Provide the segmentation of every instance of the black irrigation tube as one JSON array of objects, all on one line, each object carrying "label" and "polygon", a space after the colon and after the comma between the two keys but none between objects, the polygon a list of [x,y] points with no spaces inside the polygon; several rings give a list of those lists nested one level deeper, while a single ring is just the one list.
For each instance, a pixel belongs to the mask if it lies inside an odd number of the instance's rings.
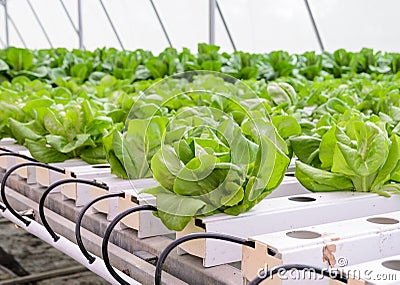
[{"label": "black irrigation tube", "polygon": [[124,280],[114,269],[112,265],[110,263],[108,251],[108,247],[110,236],[113,230],[118,223],[126,216],[135,212],[144,211],[157,211],[157,207],[150,205],[140,205],[142,206],[138,206],[128,209],[121,213],[116,216],[108,226],[104,235],[102,245],[102,253],[103,259],[107,269],[111,275],[112,276],[121,284],[124,285],[129,285],[129,283]]},{"label": "black irrigation tube", "polygon": [[205,238],[221,240],[241,244],[250,247],[255,248],[255,244],[254,241],[250,241],[245,239],[229,235],[218,233],[192,233],[194,234],[189,234],[177,239],[171,243],[164,249],[159,258],[156,265],[155,278],[155,285],[161,285],[161,279],[162,267],[167,257],[171,251],[179,245],[183,243],[191,240],[200,239],[207,239]]},{"label": "black irrigation tube", "polygon": [[344,283],[347,284],[348,279],[346,277],[342,277],[340,273],[338,271],[339,275],[333,273],[327,269],[323,269],[318,267],[301,264],[287,264],[285,265],[277,266],[272,268],[266,272],[263,272],[260,274],[247,285],[257,285],[259,284],[266,279],[269,278],[278,273],[280,273],[292,270],[313,270],[311,271],[319,274]]},{"label": "black irrigation tube", "polygon": [[3,153],[0,153],[0,157],[3,156],[9,156],[22,158],[29,161],[36,162],[38,161],[33,158],[16,152],[14,152],[6,148],[0,147],[0,151],[3,151]]},{"label": "black irrigation tube", "polygon": [[38,162],[36,162],[30,161],[32,162],[27,162],[16,165],[10,168],[5,174],[2,180],[0,192],[1,192],[1,197],[5,207],[0,206],[2,211],[9,210],[11,214],[12,214],[18,219],[24,223],[27,227],[30,223],[30,221],[26,219],[14,210],[9,203],[6,196],[6,184],[7,180],[11,175],[12,173],[20,168],[24,167],[31,166],[46,168],[59,173],[65,174],[65,170],[61,168],[56,167],[46,164]]},{"label": "black irrigation tube", "polygon": [[[228,235],[216,233],[194,233],[182,237],[174,241],[165,248],[157,261],[155,273],[155,285],[161,285],[162,266],[170,252],[179,245],[190,240],[209,238],[214,239],[237,243],[254,248],[255,246],[254,242],[244,239]],[[20,168],[29,166],[42,167],[61,173],[65,173],[64,169],[41,163],[30,157],[17,153],[11,151],[5,148],[0,147],[1,152],[0,156],[10,156],[19,157],[27,160],[30,162],[21,163],[10,168],[5,174],[1,183],[1,195],[4,205],[0,203],[0,208],[3,212],[7,210],[27,226],[31,223],[15,211],[8,202],[5,192],[7,179],[11,176],[12,173]],[[110,263],[108,252],[108,245],[111,233],[115,227],[124,217],[135,212],[144,211],[155,211],[158,209],[151,205],[142,205],[127,210],[117,215],[107,228],[103,239],[102,248],[103,259],[109,272],[120,284],[129,285],[126,281],[117,274]],[[257,285],[266,279],[284,270],[312,270],[316,273],[347,284],[348,279],[340,274],[333,274],[329,270],[307,265],[299,264],[285,264],[287,265],[276,266],[253,279],[248,285]],[[103,189],[108,190],[108,186],[95,181],[72,178],[68,178],[56,182],[49,186],[47,190],[43,193],[39,203],[39,211],[40,217],[44,226],[55,242],[60,238],[51,228],[46,219],[44,212],[44,207],[45,199],[52,190],[61,185],[71,183],[80,183],[95,186]],[[115,193],[101,196],[88,203],[81,211],[77,220],[75,232],[77,243],[82,253],[88,260],[90,264],[95,261],[95,257],[89,254],[83,244],[80,230],[83,217],[87,210],[94,204],[104,199],[115,197],[123,197],[125,193]]]},{"label": "black irrigation tube", "polygon": [[66,184],[73,183],[78,183],[90,185],[101,188],[107,190],[108,190],[108,186],[104,184],[99,183],[95,181],[89,180],[80,179],[72,178],[68,178],[66,179],[60,180],[50,185],[42,195],[40,200],[39,203],[39,212],[40,218],[44,226],[51,236],[53,238],[54,242],[58,241],[60,237],[54,232],[48,223],[44,213],[44,205],[46,198],[50,192],[59,186]]},{"label": "black irrigation tube", "polygon": [[92,264],[95,260],[96,258],[87,251],[83,243],[81,236],[81,226],[82,220],[87,210],[96,203],[102,200],[115,197],[123,197],[126,195],[123,193],[115,193],[111,194],[108,194],[98,197],[95,199],[86,204],[82,210],[80,212],[76,222],[75,233],[77,243],[82,253],[88,260],[89,264]]},{"label": "black irrigation tube", "polygon": [[0,191],[2,200],[5,206],[0,205],[0,210],[4,212],[7,208],[15,217],[21,221],[27,226],[30,224],[30,221],[25,219],[14,210],[9,203],[7,199],[5,191],[7,179],[11,176],[12,173],[20,168],[28,166],[32,166],[45,168],[61,173],[65,173],[64,169],[59,168],[46,164],[38,162],[34,159],[30,157],[17,153],[11,152],[7,153],[0,153],[0,157],[3,156],[10,156],[19,157],[29,161],[30,162],[25,162],[14,166],[7,170],[1,182],[1,187]]},{"label": "black irrigation tube", "polygon": [[0,147],[0,151],[6,152],[9,153],[16,153],[6,148],[2,147]]}]

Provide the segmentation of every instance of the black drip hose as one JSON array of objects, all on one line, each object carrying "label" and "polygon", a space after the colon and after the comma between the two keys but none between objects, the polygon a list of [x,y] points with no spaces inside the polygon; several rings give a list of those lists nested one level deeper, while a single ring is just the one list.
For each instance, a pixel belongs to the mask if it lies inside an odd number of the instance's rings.
[{"label": "black drip hose", "polygon": [[78,183],[90,185],[101,188],[107,190],[108,190],[108,186],[103,184],[101,184],[95,181],[80,179],[72,178],[68,178],[66,179],[60,180],[50,185],[42,195],[40,200],[39,203],[39,212],[40,218],[44,226],[51,236],[53,238],[54,242],[58,241],[60,237],[54,232],[48,223],[44,213],[44,205],[46,198],[50,192],[59,186],[66,184],[73,183]]},{"label": "black drip hose", "polygon": [[16,153],[6,148],[2,147],[0,147],[0,151],[6,152],[9,153]]},{"label": "black drip hose", "polygon": [[[65,170],[61,168],[56,167],[46,164],[38,162],[26,162],[19,164],[12,167],[5,173],[1,183],[0,194],[5,207],[1,206],[1,210],[4,212],[5,210],[9,210],[11,214],[21,221],[27,226],[30,224],[30,221],[26,219],[19,214],[12,208],[7,199],[5,190],[6,188],[6,184],[7,180],[12,174],[12,173],[20,168],[30,166],[40,167],[49,169],[53,171],[65,174]],[[19,157],[21,156],[17,155],[15,155]]]},{"label": "black drip hose", "polygon": [[[2,156],[6,156],[18,157],[22,158],[26,160],[36,162],[36,160],[30,157],[14,152],[6,148],[0,147],[0,151],[3,151],[3,153],[0,153],[0,157]],[[0,210],[4,212],[6,209],[6,207],[0,204]]]},{"label": "black drip hose", "polygon": [[[4,205],[0,204],[0,211],[8,211],[27,226],[31,223],[15,211],[8,202],[5,192],[7,179],[11,176],[13,172],[23,167],[32,166],[46,168],[53,171],[65,174],[65,170],[61,168],[38,162],[33,158],[17,153],[11,151],[5,148],[0,147],[0,151],[3,151],[0,156],[10,156],[19,157],[29,161],[11,167],[5,174],[2,180],[0,192]],[[168,255],[174,248],[183,243],[191,240],[207,238],[223,240],[240,244],[255,248],[255,242],[240,238],[223,234],[213,233],[194,233],[182,237],[174,241],[165,248],[157,261],[155,275],[155,285],[161,285],[161,279],[162,267]],[[156,207],[149,205],[142,205],[127,210],[118,215],[108,226],[103,239],[102,248],[102,253],[105,264],[109,272],[121,285],[130,285],[117,274],[110,263],[108,252],[108,244],[111,233],[117,224],[126,216],[135,212],[147,210],[152,211],[157,211]],[[282,270],[312,270],[316,273],[347,284],[348,279],[339,274],[333,274],[329,270],[307,265],[297,264],[289,264],[275,267],[252,280],[248,285],[257,285],[266,279],[276,274]],[[95,186],[103,189],[108,190],[108,186],[92,181],[72,178],[58,181],[49,186],[43,194],[39,203],[39,209],[40,217],[45,228],[50,234],[55,242],[60,238],[52,229],[48,223],[44,214],[44,203],[47,196],[53,189],[64,184],[73,183],[80,183]],[[80,213],[76,225],[75,233],[78,245],[84,256],[88,259],[89,263],[93,263],[96,258],[88,253],[82,242],[80,231],[82,219],[85,213],[92,205],[101,200],[114,197],[123,197],[125,193],[116,193],[102,196],[93,200],[84,207]]]},{"label": "black drip hose", "polygon": [[327,269],[324,269],[317,267],[301,264],[285,264],[287,265],[283,265],[274,267],[267,271],[260,274],[247,285],[257,285],[259,284],[266,279],[269,278],[278,273],[281,273],[292,270],[307,270],[310,272],[314,272],[316,273],[344,283],[347,284],[348,279],[338,272],[333,273]]},{"label": "black drip hose", "polygon": [[7,149],[3,148],[0,147],[0,151],[3,151],[3,153],[0,153],[0,157],[3,156],[17,157],[22,158],[29,161],[33,162],[37,162],[38,161],[33,158],[19,153],[18,153],[11,151]]},{"label": "black drip hose", "polygon": [[81,226],[82,220],[87,210],[96,203],[102,200],[115,197],[123,197],[126,195],[123,193],[115,193],[111,194],[108,194],[98,197],[95,199],[86,204],[82,210],[81,210],[77,219],[75,230],[75,234],[77,243],[82,253],[88,260],[89,264],[91,264],[95,261],[95,257],[88,252],[85,247],[82,240],[81,235]]},{"label": "black drip hose", "polygon": [[159,258],[156,265],[155,278],[155,285],[161,285],[161,278],[162,268],[165,260],[171,251],[179,245],[188,241],[198,239],[207,239],[205,238],[221,240],[241,244],[250,247],[255,248],[255,244],[254,241],[251,241],[241,238],[224,234],[216,233],[192,233],[194,234],[189,234],[182,237],[172,242],[164,249]]},{"label": "black drip hose", "polygon": [[114,269],[110,263],[108,252],[108,247],[110,236],[113,230],[118,223],[126,216],[135,212],[144,211],[157,211],[157,208],[151,205],[140,205],[142,206],[137,206],[133,208],[128,209],[116,216],[112,221],[107,228],[105,233],[104,236],[102,244],[102,251],[103,259],[107,269],[109,272],[120,284],[125,285],[129,285],[129,283],[124,280]]}]

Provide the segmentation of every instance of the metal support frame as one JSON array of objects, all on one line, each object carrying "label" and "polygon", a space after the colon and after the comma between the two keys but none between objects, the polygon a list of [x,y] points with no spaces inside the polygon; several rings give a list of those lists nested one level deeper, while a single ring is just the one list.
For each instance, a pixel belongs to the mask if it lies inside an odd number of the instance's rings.
[{"label": "metal support frame", "polygon": [[7,47],[6,43],[0,38],[0,42],[3,47]]},{"label": "metal support frame", "polygon": [[8,13],[7,17],[9,21],[13,27],[16,32],[18,37],[22,43],[25,48],[27,48],[27,45],[23,37],[16,24],[9,14]]},{"label": "metal support frame", "polygon": [[216,0],[209,0],[209,44],[214,45],[215,43],[215,16]]},{"label": "metal support frame", "polygon": [[234,51],[237,51],[237,49],[232,36],[229,28],[226,21],[224,16],[222,12],[222,10],[218,2],[218,0],[215,0],[218,11],[224,26]]},{"label": "metal support frame", "polygon": [[314,17],[310,6],[308,0],[304,0],[307,11],[313,26],[313,28],[317,38],[321,51],[325,51],[325,50],[320,34]]},{"label": "metal support frame", "polygon": [[156,16],[165,36],[170,47],[174,47],[172,45],[172,43],[167,32],[162,20],[155,5],[153,0],[150,0],[150,2],[156,15]]},{"label": "metal support frame", "polygon": [[51,48],[54,48],[50,38],[40,19],[30,0],[26,0],[32,12],[44,35]]},{"label": "metal support frame", "polygon": [[81,49],[85,49],[83,42],[83,30],[82,13],[82,1],[80,0],[78,0],[77,5],[78,3],[78,29],[79,47]]},{"label": "metal support frame", "polygon": [[9,40],[9,18],[8,13],[7,0],[2,0],[1,3],[3,5],[5,18],[5,35],[6,37],[5,42],[5,46],[8,47],[10,43]]},{"label": "metal support frame", "polygon": [[[59,0],[60,3],[69,21],[77,35],[79,37],[80,34],[79,29],[75,24],[70,14],[63,1],[64,0]],[[84,46],[83,47],[84,49]]]},{"label": "metal support frame", "polygon": [[111,18],[102,0],[99,0],[100,4],[101,5],[104,12],[113,31],[119,43],[120,47],[124,50],[125,50],[124,46],[115,27]]},{"label": "metal support frame", "polygon": [[[221,19],[234,51],[238,51],[221,8],[217,0],[209,0],[209,44],[214,45],[216,42],[216,10],[217,10]],[[0,4],[3,5],[5,17],[4,23],[5,25],[5,39],[0,39],[0,44],[6,47],[10,46],[10,24],[12,25],[24,47],[26,48],[27,46],[18,28],[13,20],[8,13],[7,0],[0,0]],[[77,0],[78,8],[78,26],[76,26],[70,14],[63,1],[64,0],[59,0],[60,3],[68,19],[79,39],[79,49],[85,49],[83,35],[83,25],[82,4],[82,0]],[[321,51],[324,51],[325,49],[319,30],[308,0],[304,0],[305,5],[317,39]],[[42,32],[51,48],[53,48],[52,42],[47,32],[30,0],[26,0],[34,16],[36,21],[39,25]],[[125,50],[124,46],[116,28],[104,3],[103,0],[99,0],[100,4],[115,35],[121,48]],[[167,31],[156,6],[153,0],[149,0],[161,27],[164,35],[170,47],[173,47],[172,43]]]},{"label": "metal support frame", "polygon": [[59,0],[60,3],[68,19],[77,35],[79,35],[79,31],[72,19],[72,18],[65,5],[63,1],[64,0]]}]

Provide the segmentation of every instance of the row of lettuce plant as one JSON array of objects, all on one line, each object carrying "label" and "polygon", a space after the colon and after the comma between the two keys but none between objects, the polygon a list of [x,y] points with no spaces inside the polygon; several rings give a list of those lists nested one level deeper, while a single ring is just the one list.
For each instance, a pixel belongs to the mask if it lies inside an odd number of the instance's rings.
[{"label": "row of lettuce plant", "polygon": [[99,79],[107,74],[119,79],[126,79],[132,82],[150,79],[158,79],[185,71],[206,70],[225,73],[239,79],[257,79],[274,80],[281,77],[292,77],[309,80],[328,77],[340,78],[349,74],[396,74],[400,69],[400,56],[396,53],[384,53],[365,48],[358,52],[351,52],[341,49],[332,53],[326,52],[319,54],[312,52],[308,52],[301,54],[290,54],[284,51],[277,51],[261,54],[252,54],[240,51],[231,53],[220,52],[219,47],[200,43],[196,54],[185,48],[181,51],[171,48],[167,48],[157,55],[141,49],[133,51],[121,51],[111,48],[104,48],[93,51],[74,50],[70,51],[62,48],[34,51],[12,47],[0,51],[0,80],[8,80],[21,75],[33,79],[39,79],[52,83],[58,78],[72,79],[79,83],[87,81],[98,83]]},{"label": "row of lettuce plant", "polygon": [[[397,54],[374,52],[368,48],[356,53],[339,50],[333,53],[292,55],[280,51],[262,55],[239,52],[231,54],[219,53],[217,47],[200,44],[197,55],[185,49],[181,52],[169,48],[157,56],[147,51],[140,50],[129,52],[112,49],[99,49],[95,51],[68,51],[64,49],[32,51],[24,49],[9,48],[0,52],[0,74],[2,82],[0,88],[0,138],[11,137],[29,149],[33,157],[42,162],[60,162],[77,156],[90,163],[110,163],[112,173],[124,179],[155,177],[160,186],[145,191],[157,197],[158,215],[169,228],[180,231],[192,217],[209,215],[221,212],[236,215],[250,209],[280,185],[291,157],[296,157],[296,178],[311,191],[350,191],[373,192],[386,196],[399,191],[400,173],[400,86]],[[181,71],[202,70],[223,71],[223,74],[195,72],[190,76],[173,76],[168,79],[160,80]]]}]

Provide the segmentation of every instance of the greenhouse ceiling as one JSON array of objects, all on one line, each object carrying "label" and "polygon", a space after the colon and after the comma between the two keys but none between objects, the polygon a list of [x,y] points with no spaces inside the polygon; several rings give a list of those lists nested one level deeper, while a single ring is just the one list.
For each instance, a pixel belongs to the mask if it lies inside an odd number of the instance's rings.
[{"label": "greenhouse ceiling", "polygon": [[[81,1],[81,13],[78,13],[78,0],[2,0],[0,42],[3,47],[7,45],[6,28],[8,24],[8,45],[38,49],[56,47],[79,48],[80,42],[78,37],[79,27],[79,14],[81,15],[82,39],[81,46],[91,50],[102,46],[130,49],[143,48],[158,52],[170,44],[176,48],[187,47],[194,50],[198,42],[210,42],[210,4],[214,0],[89,0]],[[250,52],[263,52],[282,49],[291,52],[302,52],[308,50],[321,50],[311,17],[307,9],[307,2],[299,0],[216,0],[214,10],[215,28],[214,43],[220,46],[225,51],[242,50]],[[331,51],[340,48],[351,50],[360,50],[363,46],[386,51],[398,51],[399,37],[395,36],[397,32],[397,13],[400,3],[394,0],[379,1],[375,0],[309,0],[308,3],[325,49]],[[5,2],[7,7],[8,20],[6,25],[5,10]]]}]

